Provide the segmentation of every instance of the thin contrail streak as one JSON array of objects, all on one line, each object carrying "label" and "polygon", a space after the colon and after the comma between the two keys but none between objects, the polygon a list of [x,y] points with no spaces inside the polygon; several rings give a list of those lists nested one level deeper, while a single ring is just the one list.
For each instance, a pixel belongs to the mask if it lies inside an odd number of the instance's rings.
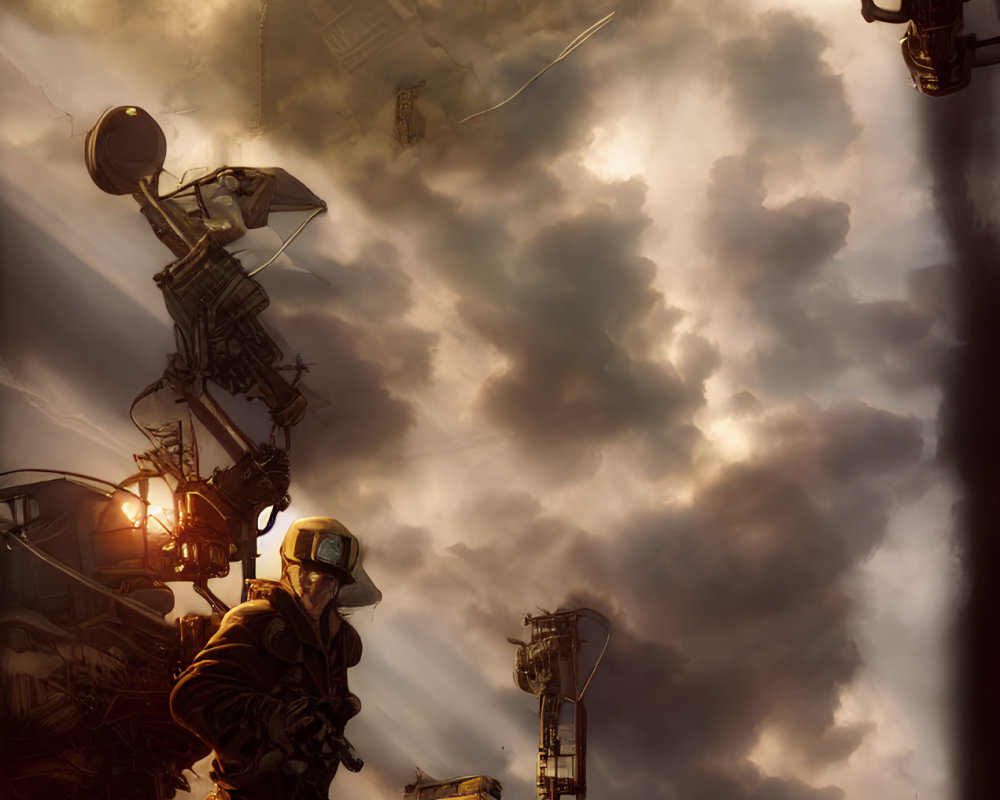
[{"label": "thin contrail streak", "polygon": [[472,114],[462,119],[458,124],[463,124],[468,121],[496,110],[514,99],[553,66],[563,60],[592,36],[611,21],[616,12],[613,11],[580,34],[551,62],[538,72],[509,97],[501,102],[491,107]]}]

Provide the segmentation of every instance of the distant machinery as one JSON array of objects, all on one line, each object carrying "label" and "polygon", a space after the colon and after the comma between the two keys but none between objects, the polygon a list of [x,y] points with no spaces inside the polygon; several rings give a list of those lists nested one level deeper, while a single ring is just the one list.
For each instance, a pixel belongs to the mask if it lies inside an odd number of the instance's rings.
[{"label": "distant machinery", "polygon": [[501,800],[501,786],[495,779],[485,776],[468,776],[439,781],[429,777],[418,770],[417,778],[413,784],[408,784],[404,789],[404,800]]},{"label": "distant machinery", "polygon": [[1000,63],[1000,36],[978,41],[975,34],[963,34],[964,22],[963,4],[969,0],[897,0],[898,9],[891,9],[878,5],[876,0],[862,0],[862,14],[865,20],[908,25],[901,40],[902,54],[915,86],[921,93],[931,96],[945,95],[965,88],[971,82],[971,72],[974,67]]},{"label": "distant machinery", "polygon": [[[536,616],[526,615],[522,624],[531,628],[531,641],[507,640],[518,647],[515,658],[514,679],[517,686],[525,691],[539,696],[540,740],[538,753],[536,786],[539,800],[554,800],[567,795],[583,800],[586,795],[586,714],[583,698],[609,642],[611,626],[607,618],[592,609],[561,610]],[[585,638],[582,626],[604,638],[600,644]]]},{"label": "distant machinery", "polygon": [[418,97],[426,89],[426,80],[421,80],[414,85],[397,88],[394,133],[394,137],[401,147],[411,146],[424,138],[426,126],[425,120],[415,104]]},{"label": "distant machinery", "polygon": [[301,0],[311,19],[309,24],[318,33],[324,44],[348,72],[353,72],[386,47],[405,35],[408,29],[407,24],[417,15],[407,0],[319,0]]}]

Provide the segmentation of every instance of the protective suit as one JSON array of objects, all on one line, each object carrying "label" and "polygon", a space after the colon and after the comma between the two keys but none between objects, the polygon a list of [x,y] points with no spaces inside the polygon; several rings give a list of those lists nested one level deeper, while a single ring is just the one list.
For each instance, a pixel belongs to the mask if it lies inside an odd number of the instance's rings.
[{"label": "protective suit", "polygon": [[253,580],[249,600],[226,613],[219,630],[178,680],[169,700],[175,719],[212,747],[216,753],[211,774],[219,800],[311,800],[328,797],[329,786],[341,762],[355,771],[362,766],[344,736],[344,726],[360,709],[360,700],[348,690],[347,670],[359,662],[363,645],[357,632],[338,612],[338,596],[343,592],[350,604],[366,605],[381,598],[361,567],[358,541],[336,519],[312,518],[295,522],[282,543],[282,581]]}]

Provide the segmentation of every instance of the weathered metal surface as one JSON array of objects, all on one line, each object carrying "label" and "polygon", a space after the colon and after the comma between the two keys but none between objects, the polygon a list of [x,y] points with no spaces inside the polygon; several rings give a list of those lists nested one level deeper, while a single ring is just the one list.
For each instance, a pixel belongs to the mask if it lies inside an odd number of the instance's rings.
[{"label": "weathered metal surface", "polygon": [[[166,700],[176,677],[211,637],[225,608],[206,587],[207,579],[227,574],[233,561],[242,561],[245,575],[253,576],[260,514],[287,506],[289,429],[303,417],[305,401],[295,385],[302,364],[292,366],[292,381],[281,372],[282,353],[257,317],[269,303],[265,292],[225,247],[278,211],[324,211],[324,203],[284,170],[224,167],[161,196],[157,189],[166,149],[165,136],[150,115],[133,105],[108,110],[86,137],[85,158],[97,187],[116,195],[131,194],[156,235],[177,258],[154,277],[174,323],[178,346],[162,376],[137,396],[130,413],[153,447],[136,457],[139,472],[117,483],[64,472],[61,478],[0,487],[0,725],[4,732],[0,795],[17,800],[81,797],[122,800],[165,800],[187,785],[182,773],[209,750],[173,720]],[[261,400],[273,424],[270,440],[259,444],[240,429],[208,391],[209,380],[234,396]],[[214,613],[165,621],[175,602],[167,581],[189,580],[210,603]],[[199,459],[198,425],[231,459],[205,475]],[[151,498],[157,487],[171,499],[160,509]]]},{"label": "weathered metal surface", "polygon": [[[536,786],[539,800],[556,800],[564,795],[583,799],[586,795],[586,738],[587,718],[583,698],[610,640],[610,622],[602,615],[591,609],[576,609],[525,617],[523,624],[531,629],[530,641],[508,640],[518,646],[515,656],[514,682],[520,689],[539,696],[540,738],[537,765]],[[582,652],[581,621],[588,621],[602,629],[605,636],[592,665],[586,665]]]},{"label": "weathered metal surface", "polygon": [[922,93],[931,96],[940,96],[958,91],[970,85],[973,67],[997,63],[1000,59],[994,39],[977,41],[975,34],[964,32],[964,3],[969,0],[899,0],[899,8],[885,8],[873,0],[862,0],[862,15],[866,21],[908,25],[900,41],[903,58],[915,87]]},{"label": "weathered metal surface", "polygon": [[468,776],[439,781],[434,780],[420,774],[415,782],[404,787],[404,800],[501,800],[502,787],[496,780],[487,776]]}]

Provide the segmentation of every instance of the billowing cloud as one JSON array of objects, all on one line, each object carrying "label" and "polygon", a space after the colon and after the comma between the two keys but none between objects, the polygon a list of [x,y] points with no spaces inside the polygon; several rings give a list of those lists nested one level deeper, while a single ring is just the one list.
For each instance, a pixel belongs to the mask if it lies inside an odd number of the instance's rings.
[{"label": "billowing cloud", "polygon": [[776,155],[804,150],[829,158],[840,155],[855,136],[858,128],[847,100],[843,81],[822,57],[830,42],[812,21],[788,11],[772,11],[754,25],[750,34],[733,38],[722,46],[722,55],[732,108],[751,133],[753,146]]},{"label": "billowing cloud", "polygon": [[512,265],[513,278],[506,303],[477,298],[463,303],[459,310],[465,318],[506,356],[508,365],[484,385],[482,401],[486,413],[500,424],[511,427],[537,446],[558,447],[562,441],[585,442],[629,430],[655,430],[682,425],[703,402],[701,381],[686,384],[675,369],[635,343],[642,328],[657,325],[660,340],[677,314],[651,286],[656,266],[638,255],[638,221],[599,211],[554,224],[527,243]]},{"label": "billowing cloud", "polygon": [[767,170],[763,162],[754,156],[728,156],[715,163],[703,225],[704,242],[716,260],[714,280],[724,296],[732,298],[736,307],[750,310],[764,333],[750,353],[747,379],[784,394],[795,394],[815,385],[831,384],[861,364],[893,389],[907,391],[939,381],[948,338],[947,283],[940,267],[921,267],[910,272],[905,299],[866,301],[832,269],[833,260],[845,245],[850,229],[848,204],[814,194],[797,197],[778,205],[769,205],[765,185]]},{"label": "billowing cloud", "polygon": [[[462,527],[477,533],[435,558],[427,557],[427,533],[404,529],[370,556],[437,615],[457,616],[478,641],[500,641],[529,598],[539,605],[598,608],[615,620],[612,644],[588,701],[592,732],[592,785],[628,792],[645,786],[657,796],[709,796],[715,785],[734,798],[770,797],[839,798],[839,790],[767,778],[746,761],[764,729],[780,735],[785,746],[816,765],[845,760],[860,744],[870,726],[837,722],[841,693],[862,666],[852,635],[849,585],[854,571],[881,542],[896,493],[921,466],[923,444],[918,422],[855,403],[828,409],[808,408],[762,421],[768,443],[751,463],[731,465],[700,487],[690,503],[635,513],[612,532],[587,529],[586,519],[574,522],[547,515],[541,502],[527,496],[487,495],[463,512]],[[400,546],[411,556],[396,560]]]},{"label": "billowing cloud", "polygon": [[[366,709],[348,730],[368,763],[361,784],[339,775],[334,791],[351,800],[396,793],[418,765],[437,776],[482,771],[502,780],[508,798],[532,794],[536,727],[534,701],[509,684],[516,620],[539,607],[590,605],[613,619],[613,643],[589,693],[591,795],[789,800],[837,800],[866,781],[859,759],[879,770],[919,739],[887,731],[882,710],[848,702],[878,649],[855,644],[863,566],[899,525],[899,512],[927,481],[929,414],[911,398],[935,386],[950,334],[950,257],[903,237],[895,271],[885,277],[858,228],[878,206],[842,187],[865,182],[865,148],[852,146],[873,125],[850,105],[859,88],[829,10],[767,11],[769,4],[628,3],[462,4],[377,0],[365,5],[366,26],[322,27],[342,12],[357,23],[361,5],[344,0],[258,4],[179,4],[168,10],[110,4],[9,3],[4,16],[18,32],[3,64],[7,107],[0,132],[4,169],[3,365],[4,461],[54,452],[52,418],[29,404],[59,379],[60,395],[79,399],[82,436],[138,437],[121,410],[160,370],[173,344],[152,275],[168,258],[128,199],[99,196],[82,171],[79,134],[109,105],[136,101],[155,114],[169,135],[171,171],[247,156],[286,166],[331,205],[260,278],[272,301],[262,318],[292,364],[301,355],[308,416],[292,433],[293,510],[339,516],[365,540],[370,571],[384,591],[382,606],[355,614],[368,650],[352,681]],[[459,119],[505,99],[588,27],[613,9],[615,20],[503,108],[459,126]],[[413,118],[423,136],[406,148],[394,138],[396,90],[421,83]],[[963,225],[965,185],[943,181],[938,188],[946,220]],[[893,772],[892,792],[908,795],[925,784]],[[897,543],[885,558],[927,559]],[[610,165],[602,172],[590,156],[601,142]],[[765,741],[778,742],[782,760],[761,752]],[[977,177],[973,191],[989,196],[989,181]],[[955,253],[975,250],[974,230]],[[885,693],[921,703],[894,685]]]},{"label": "billowing cloud", "polygon": [[705,221],[706,244],[719,256],[725,279],[732,281],[752,298],[763,303],[814,276],[817,269],[843,246],[849,230],[849,207],[844,203],[817,195],[798,197],[780,206],[766,208],[765,165],[761,160],[749,155],[725,157],[715,164],[708,192],[708,208]]}]

